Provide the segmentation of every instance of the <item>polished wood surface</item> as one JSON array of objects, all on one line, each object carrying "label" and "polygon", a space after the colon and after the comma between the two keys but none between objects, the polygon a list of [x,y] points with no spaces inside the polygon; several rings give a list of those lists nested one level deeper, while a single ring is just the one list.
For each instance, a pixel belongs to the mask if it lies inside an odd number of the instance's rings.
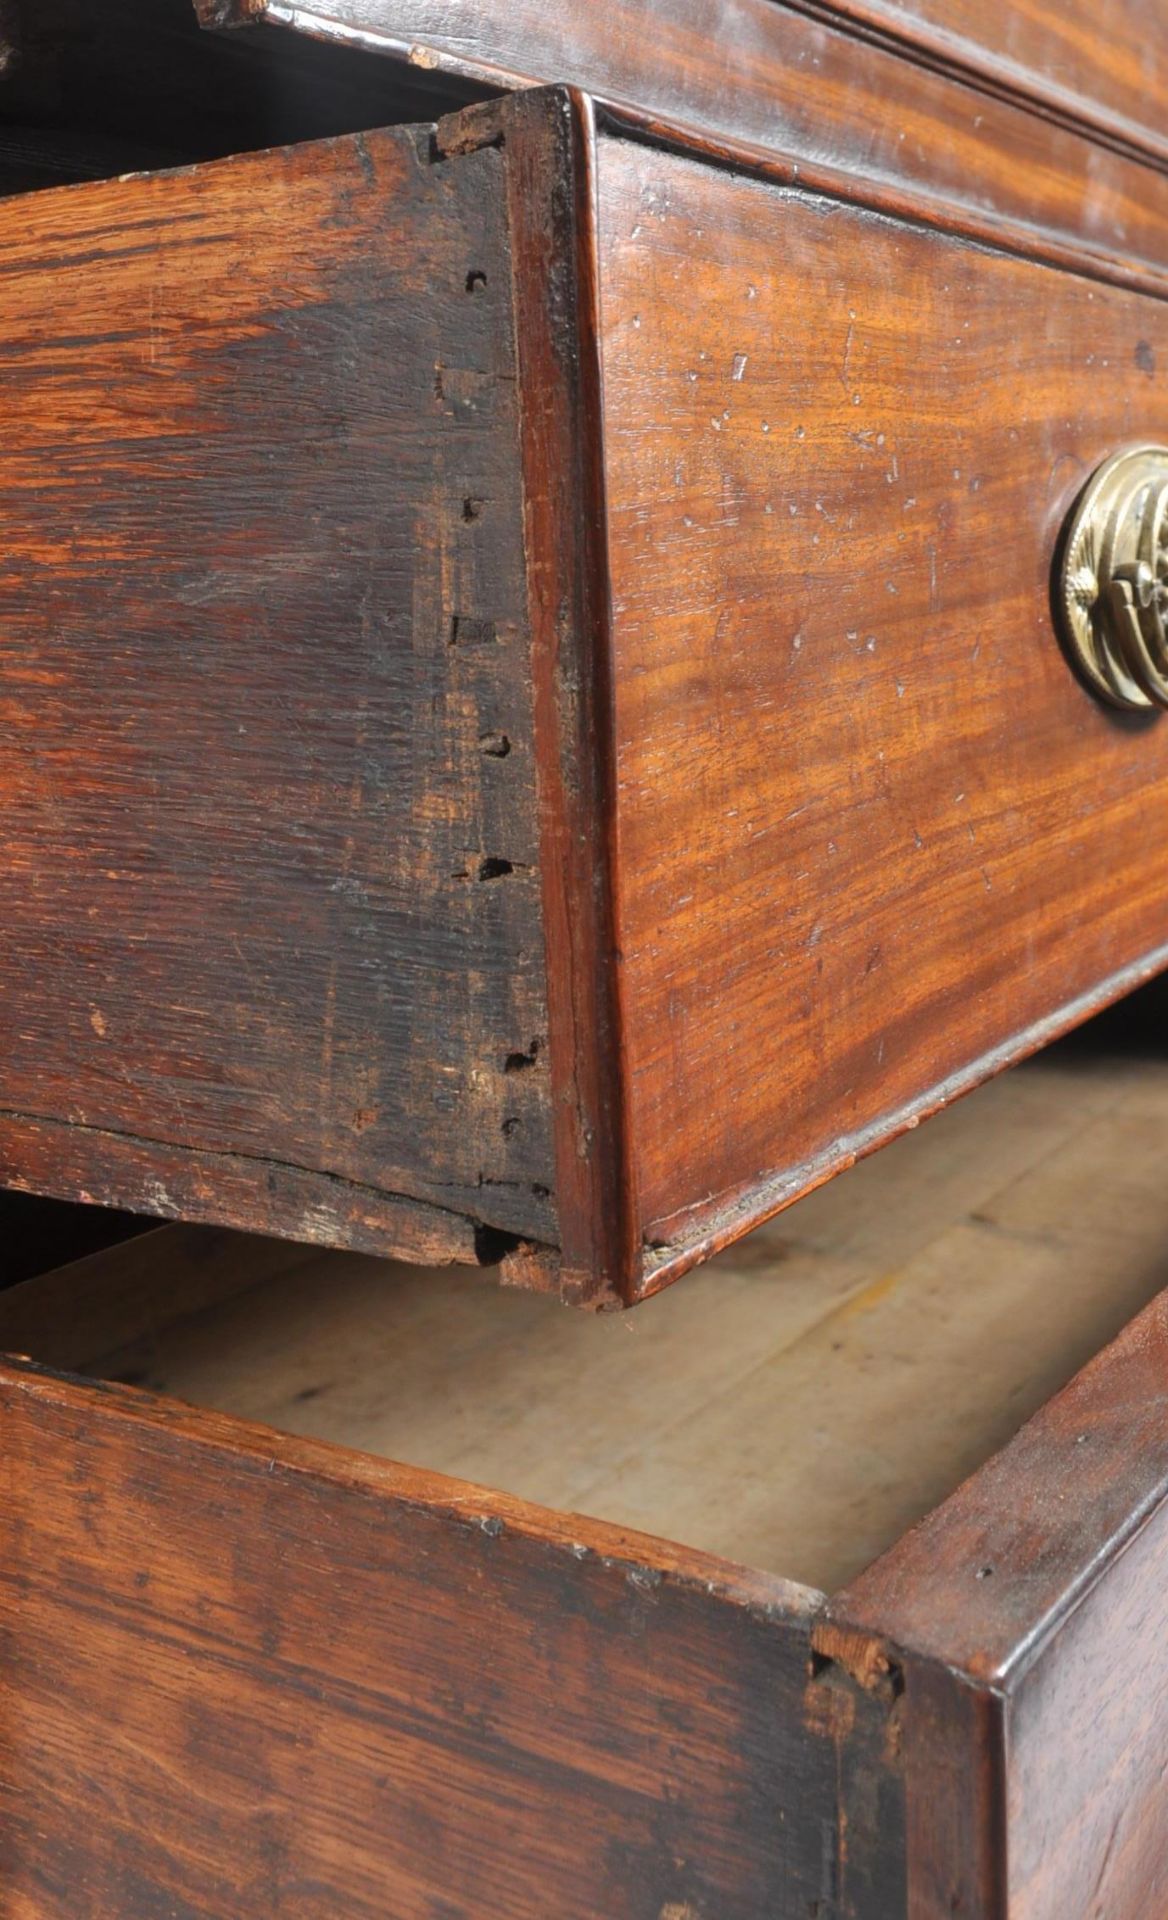
[{"label": "polished wood surface", "polygon": [[1168,1677],[1164,1656],[1168,1554],[1168,1301],[1163,1295],[949,1502],[832,1603],[835,1623],[819,1629],[825,1651],[864,1640],[904,1663],[910,1869],[928,1890],[920,1914],[958,1911],[974,1920],[1062,1920],[1070,1914],[1127,1920],[1161,1911],[1166,1893],[1164,1838],[1168,1820],[1163,1753]]},{"label": "polished wood surface", "polygon": [[[5,1709],[0,1725],[0,1827],[7,1910],[32,1920],[77,1920],[79,1888],[88,1914],[147,1920],[165,1910],[212,1920],[552,1920],[622,1920],[715,1914],[722,1920],[799,1920],[838,1897],[859,1920],[884,1920],[899,1880],[899,1785],[885,1702],[810,1670],[810,1597],[790,1584],[437,1478],[113,1388],[68,1383],[13,1364],[0,1368],[0,1436],[4,1465],[0,1607]],[[866,1758],[852,1818],[841,1820],[840,1794],[853,1786],[843,1747]],[[874,1859],[885,1859],[877,1905],[869,1895]]]},{"label": "polished wood surface", "polygon": [[[795,9],[770,0],[611,0],[602,5],[549,7],[538,0],[320,0],[309,9],[284,0],[197,0],[203,21],[262,39],[290,26],[330,42],[386,54],[386,67],[493,85],[574,84],[608,104],[656,115],[672,129],[787,157],[813,172],[834,168],[859,184],[883,183],[932,201],[955,217],[995,215],[1025,227],[1034,240],[1053,234],[1098,254],[1161,270],[1168,264],[1168,179],[1163,172],[982,85],[967,84],[898,53],[895,43],[857,36],[837,11]],[[1093,35],[1082,57],[1096,56]]]},{"label": "polished wood surface", "polygon": [[0,205],[5,294],[0,363],[6,431],[0,771],[3,1068],[0,1083],[0,1173],[11,1185],[423,1257],[495,1258],[518,1238],[554,1239],[544,975],[509,260],[499,153],[435,156],[427,129],[299,147],[186,172],[62,190]]},{"label": "polished wood surface", "polygon": [[[1164,860],[1143,826],[1168,750],[1162,723],[1124,724],[1078,686],[1054,638],[1047,598],[1059,529],[1087,473],[1115,445],[1168,432],[1155,371],[1168,354],[1163,302],[792,187],[777,162],[738,175],[663,145],[659,129],[604,121],[572,90],[547,88],[404,130],[9,204],[15,300],[7,347],[14,563],[0,589],[6,644],[7,941],[0,982],[9,1022],[0,1157],[9,1184],[419,1259],[504,1260],[506,1275],[597,1307],[635,1300],[1165,962]],[[53,270],[62,221],[100,260]],[[255,242],[241,271],[235,221]]]},{"label": "polished wood surface", "polygon": [[1162,10],[1155,0],[1060,0],[1056,7],[1043,0],[1008,0],[1008,4],[986,6],[983,0],[825,0],[826,10],[860,26],[890,35],[912,56],[920,54],[970,74],[993,88],[1016,94],[1037,108],[1087,125],[1107,143],[1126,143],[1163,161],[1168,158],[1161,107],[1168,92],[1168,42]]},{"label": "polished wood surface", "polygon": [[767,183],[729,175],[632,139],[599,141],[599,236],[617,756],[617,904],[630,1119],[648,1288],[1082,1014],[1168,959],[1168,860],[1145,828],[1168,767],[1164,722],[1132,725],[1097,703],[1073,677],[1052,628],[1049,579],[1061,524],[1093,466],[1125,441],[1168,437],[1168,410],[1154,369],[1168,363],[1163,304]]}]

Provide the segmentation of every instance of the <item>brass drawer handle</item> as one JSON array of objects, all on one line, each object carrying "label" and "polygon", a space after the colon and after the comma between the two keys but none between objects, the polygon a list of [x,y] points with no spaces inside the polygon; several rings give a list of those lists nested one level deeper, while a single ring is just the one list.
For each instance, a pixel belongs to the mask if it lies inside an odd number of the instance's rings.
[{"label": "brass drawer handle", "polygon": [[1114,455],[1096,471],[1076,507],[1068,528],[1059,583],[1059,603],[1070,656],[1091,689],[1112,704],[1127,708],[1168,707],[1168,447],[1145,446]]}]

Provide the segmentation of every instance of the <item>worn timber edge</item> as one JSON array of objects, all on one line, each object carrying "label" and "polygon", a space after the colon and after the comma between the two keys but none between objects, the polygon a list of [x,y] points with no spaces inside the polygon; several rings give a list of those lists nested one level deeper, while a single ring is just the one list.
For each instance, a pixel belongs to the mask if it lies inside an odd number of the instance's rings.
[{"label": "worn timber edge", "polygon": [[[280,0],[193,0],[201,22],[211,28],[282,27],[387,56],[425,70],[506,90],[560,81],[580,87],[606,108],[656,122],[679,144],[747,168],[771,160],[783,162],[801,184],[823,183],[864,205],[915,206],[919,217],[957,233],[1053,258],[1096,277],[1165,297],[1168,287],[1168,178],[1136,142],[1105,138],[1116,122],[1091,120],[994,83],[982,66],[962,67],[830,7],[781,5],[775,0],[746,0],[722,26],[708,28],[680,78],[654,52],[663,33],[692,44],[695,24],[678,0],[631,0],[625,33],[609,34],[599,11],[593,22],[522,3],[489,15],[468,0],[446,11],[440,31],[419,22],[410,0],[330,0],[308,9]],[[1109,229],[1128,234],[1126,249],[1102,246],[1087,235]],[[1115,207],[1103,206],[1100,169],[1114,169]],[[838,89],[845,80],[854,111],[841,115]],[[1132,129],[1168,161],[1168,143]],[[906,145],[895,130],[911,123],[915,137]]]},{"label": "worn timber edge", "polygon": [[[812,1634],[820,1655],[846,1667],[862,1686],[895,1669],[903,1680],[908,1847],[915,1916],[959,1912],[970,1920],[1003,1920],[1063,1910],[1041,1888],[1052,1858],[1069,1846],[1083,1887],[1095,1886],[1090,1913],[1135,1912],[1109,1882],[1127,1844],[1159,1850],[1168,1810],[1162,1795],[1163,1602],[1168,1514],[1168,1293],[1160,1295],[960,1489],[831,1601]],[[1076,1806],[1072,1751],[1084,1738],[1101,1777]],[[1123,1778],[1127,1754],[1150,1737],[1153,1766]],[[1145,1836],[1119,1833],[1136,1802],[1147,1803]],[[1122,1799],[1123,1819],[1103,1817],[1112,1791]]]},{"label": "worn timber edge", "polygon": [[[903,1803],[894,1699],[858,1686],[844,1668],[811,1657],[810,1632],[822,1595],[621,1529],[117,1386],[62,1377],[20,1360],[0,1364],[0,1418],[13,1540],[0,1583],[21,1596],[4,1643],[15,1684],[27,1685],[41,1619],[68,1633],[96,1609],[116,1660],[137,1662],[131,1692],[168,1673],[180,1700],[216,1674],[245,1675],[252,1706],[231,1761],[232,1779],[261,1778],[284,1737],[288,1687],[311,1680],[311,1724],[332,1734],[356,1708],[363,1731],[349,1768],[375,1768],[401,1790],[386,1800],[375,1841],[380,1899],[393,1894],[396,1859],[461,1910],[500,1920],[519,1909],[483,1888],[465,1908],[450,1895],[459,1860],[488,1860],[503,1817],[516,1872],[539,1871],[521,1910],[563,1916],[715,1911],[726,1920],[803,1920],[812,1912],[858,1920],[903,1920]],[[51,1741],[46,1766],[23,1781],[6,1824],[6,1883],[16,1892],[36,1870],[54,1788]],[[220,1742],[191,1742],[168,1753],[166,1821],[208,1804],[222,1822]],[[431,1779],[426,1827],[437,1845],[420,1853],[402,1764]],[[331,1911],[373,1913],[341,1847]],[[122,1806],[137,1763],[128,1741],[114,1741],[106,1790]],[[81,1706],[77,1738],[102,1739],[107,1709],[98,1698]],[[335,1633],[320,1634],[321,1608],[340,1586],[349,1598]],[[21,1731],[7,1727],[0,1780],[27,1738],[23,1693]],[[272,1588],[264,1567],[283,1542],[290,1578]],[[199,1869],[182,1849],[181,1891],[194,1900]],[[295,1777],[308,1783],[329,1750],[327,1738]],[[304,1813],[295,1799],[272,1808],[281,1828]],[[565,1797],[582,1812],[567,1842],[562,1827]],[[545,1877],[567,1847],[574,1864],[567,1879]],[[73,1510],[81,1500],[92,1526],[79,1544]],[[184,1666],[172,1671],[167,1647],[190,1645]],[[143,1886],[154,1884],[155,1862],[136,1858]],[[116,1820],[93,1859],[119,1845]],[[289,1856],[311,1843],[288,1830]]]},{"label": "worn timber edge", "polygon": [[616,805],[610,597],[607,542],[593,114],[590,99],[568,87],[533,90],[465,110],[438,124],[438,148],[451,153],[499,143],[506,153],[518,362],[542,885],[562,1293],[575,1304],[598,1306],[631,1302],[639,1290],[641,1259],[635,1175],[628,1136],[627,1073],[622,1037],[614,874]]},{"label": "worn timber edge", "polygon": [[785,1169],[650,1227],[639,1299],[651,1296],[810,1192],[1002,1072],[1029,1057],[1168,968],[1168,945],[1157,949],[973,1061],[902,1108],[882,1114],[858,1132],[841,1136],[813,1160]]}]

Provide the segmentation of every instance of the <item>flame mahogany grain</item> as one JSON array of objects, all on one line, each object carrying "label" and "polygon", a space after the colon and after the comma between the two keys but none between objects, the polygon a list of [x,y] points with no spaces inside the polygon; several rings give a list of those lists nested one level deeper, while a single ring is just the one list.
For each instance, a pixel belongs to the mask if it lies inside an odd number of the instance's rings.
[{"label": "flame mahogany grain", "polygon": [[1146,831],[1151,798],[1168,778],[1168,726],[1125,724],[1079,686],[1051,624],[1050,575],[1061,524],[1091,469],[1115,446],[1168,436],[1163,384],[1146,369],[1168,366],[1164,303],[768,181],[718,172],[686,155],[602,134],[597,161],[616,768],[616,902],[631,1139],[648,1288],[1163,963],[1168,956],[1168,855]]},{"label": "flame mahogany grain", "polygon": [[1160,13],[1143,0],[1061,0],[1056,8],[1037,0],[1013,0],[1007,7],[988,7],[979,0],[812,0],[814,9],[886,35],[903,50],[973,76],[983,84],[1018,96],[1043,111],[1086,124],[1096,136],[1110,143],[1125,142],[1163,163],[1168,157],[1158,106],[1168,92],[1168,45]]},{"label": "flame mahogany grain", "polygon": [[1149,797],[1168,774],[1168,732],[1106,713],[1073,679],[1052,632],[1048,583],[1060,525],[1091,467],[1124,441],[1168,435],[1156,369],[1168,363],[1163,301],[899,217],[794,186],[776,162],[739,174],[663,144],[659,128],[601,121],[572,89],[543,89],[472,108],[439,126],[364,136],[0,206],[10,304],[0,355],[9,418],[0,763],[7,844],[0,1007],[7,1028],[0,1162],[10,1185],[416,1258],[506,1259],[509,1277],[600,1307],[638,1299],[879,1143],[1165,964],[1168,857],[1147,827]]}]

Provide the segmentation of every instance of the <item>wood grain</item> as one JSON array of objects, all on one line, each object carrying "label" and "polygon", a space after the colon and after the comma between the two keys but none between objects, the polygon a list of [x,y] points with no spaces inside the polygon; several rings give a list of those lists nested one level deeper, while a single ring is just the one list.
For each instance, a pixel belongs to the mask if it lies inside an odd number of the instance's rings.
[{"label": "wood grain", "polygon": [[[866,1635],[904,1661],[911,1873],[929,1893],[911,1912],[930,1917],[958,1892],[971,1920],[1052,1920],[1070,1914],[1121,1920],[1158,1911],[1164,1900],[1164,1837],[1168,1822],[1162,1748],[1166,1696],[1164,1574],[1168,1546],[1168,1431],[1164,1385],[1168,1360],[1168,1297],[1162,1295],[951,1500],[831,1603],[833,1620],[819,1636],[825,1649]],[[980,1702],[978,1731],[969,1738],[969,1703]]]},{"label": "wood grain", "polygon": [[970,73],[987,86],[1017,94],[1044,110],[1084,123],[1106,142],[1125,142],[1163,162],[1168,156],[1158,105],[1168,91],[1168,51],[1159,8],[1148,0],[1063,0],[1054,8],[1039,0],[1011,0],[1009,7],[989,8],[975,0],[822,0],[826,11],[893,37],[909,51]]},{"label": "wood grain", "polygon": [[[84,1885],[94,1913],[143,1920],[165,1907],[202,1916],[554,1916],[826,1914],[845,1920],[1143,1920],[1163,1899],[1163,1675],[1168,1299],[1165,1295],[982,1469],[825,1607],[814,1591],[697,1552],[271,1428],[463,1460],[505,1476],[508,1457],[555,1488],[554,1431],[581,1425],[580,1463],[607,1443],[624,1484],[651,1429],[693,1430],[755,1559],[767,1550],[755,1480],[811,1534],[826,1511],[845,1557],[882,1503],[887,1527],[913,1460],[983,1452],[1162,1267],[1164,1204],[1157,1151],[1168,1087],[1163,1051],[1120,1057],[1078,1035],[791,1211],[784,1245],[767,1232],[630,1319],[571,1315],[530,1296],[474,1304],[469,1280],[172,1228],[0,1297],[0,1340],[17,1328],[41,1352],[125,1334],[167,1389],[235,1410],[234,1419],[24,1365],[0,1371],[3,1548],[0,1558],[0,1851],[14,1912],[64,1920]],[[694,1457],[679,1453],[672,1502],[660,1473],[641,1484],[653,1526],[684,1527]],[[538,1379],[553,1416],[541,1433]]]},{"label": "wood grain", "polygon": [[[839,16],[756,0],[609,0],[604,6],[550,8],[534,0],[320,0],[310,9],[279,0],[195,0],[205,23],[259,31],[289,25],[329,41],[386,53],[396,66],[502,86],[572,83],[602,103],[656,114],[676,132],[789,157],[812,172],[825,166],[847,173],[862,190],[891,186],[948,209],[949,218],[999,216],[1039,236],[1056,235],[1105,261],[1114,256],[1161,271],[1168,262],[1168,176],[1076,130],[1029,111],[1021,103],[905,59],[880,39],[858,37]],[[1083,59],[1095,59],[1095,32],[1087,38]],[[1009,8],[1010,20],[1027,17],[1030,9]]]},{"label": "wood grain", "polygon": [[[890,1708],[835,1677],[809,1679],[809,1627],[816,1596],[618,1531],[555,1516],[454,1484],[116,1390],[69,1384],[11,1365],[0,1372],[4,1550],[0,1560],[0,1643],[6,1707],[0,1727],[0,1859],[12,1914],[77,1920],[80,1887],[88,1914],[143,1920],[164,1910],[220,1920],[257,1915],[360,1920],[635,1920],[714,1915],[720,1920],[805,1920],[815,1904],[865,1920],[892,1920],[900,1854],[897,1770],[885,1736]],[[838,1797],[839,1745],[859,1737],[874,1759],[845,1844]]]},{"label": "wood grain", "polygon": [[1168,732],[1115,721],[1073,679],[1052,630],[1048,581],[1060,525],[1087,473],[1116,445],[1168,434],[1155,368],[1168,360],[1162,305],[810,196],[713,172],[688,158],[606,136],[599,145],[601,291],[618,781],[618,920],[633,1144],[649,1287],[1168,959],[1167,865],[1143,829],[1150,798],[1168,772]]},{"label": "wood grain", "polygon": [[515,1237],[554,1240],[544,980],[509,258],[499,152],[440,158],[424,128],[286,150],[184,173],[71,189],[0,207],[4,294],[0,379],[6,419],[6,561],[0,587],[0,808],[4,829],[0,1169],[10,1185],[432,1258],[494,1256]]},{"label": "wood grain", "polygon": [[596,231],[595,132],[591,102],[570,88],[547,88],[476,106],[440,123],[436,139],[445,152],[504,146],[511,236],[532,662],[533,728],[538,777],[541,878],[548,1007],[548,1059],[554,1092],[558,1288],[566,1299],[591,1306],[621,1305],[635,1288],[640,1258],[619,1066],[622,1042],[614,909],[612,703]]},{"label": "wood grain", "polygon": [[1066,1046],[1001,1078],[815,1194],[629,1316],[565,1313],[554,1298],[497,1289],[490,1278],[455,1268],[439,1271],[177,1226],[0,1299],[0,1344],[271,1427],[427,1467],[547,1506],[657,1535],[830,1592],[853,1578],[993,1454],[1163,1286],[1168,1207],[1157,1140],[1168,1113],[1168,1067],[1105,1059],[1070,1065]]}]

